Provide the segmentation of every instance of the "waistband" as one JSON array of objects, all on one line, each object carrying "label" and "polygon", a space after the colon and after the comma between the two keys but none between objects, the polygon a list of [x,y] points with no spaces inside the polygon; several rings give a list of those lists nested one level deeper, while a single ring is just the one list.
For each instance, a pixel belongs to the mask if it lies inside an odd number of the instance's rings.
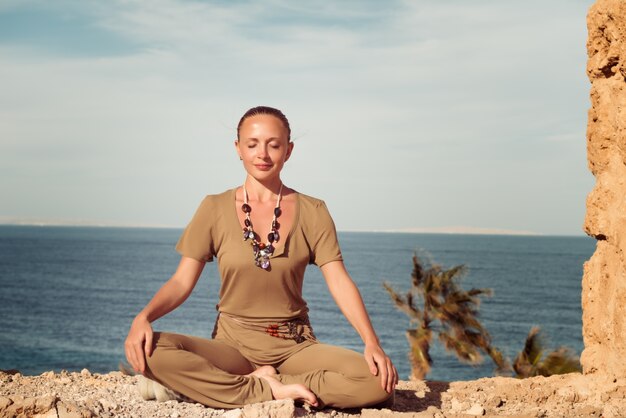
[{"label": "waistband", "polygon": [[261,332],[274,337],[291,340],[300,343],[306,340],[316,340],[314,336],[308,315],[306,315],[286,320],[277,321],[273,320],[253,319],[241,317],[223,312],[219,312],[216,323],[222,318],[229,320],[248,330]]}]

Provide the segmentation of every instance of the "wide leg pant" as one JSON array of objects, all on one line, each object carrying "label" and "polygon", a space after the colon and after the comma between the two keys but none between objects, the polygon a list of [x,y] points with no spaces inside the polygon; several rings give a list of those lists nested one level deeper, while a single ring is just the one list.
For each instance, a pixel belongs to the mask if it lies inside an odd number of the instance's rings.
[{"label": "wide leg pant", "polygon": [[207,406],[217,408],[236,408],[247,404],[271,400],[272,396],[269,384],[261,378],[246,375],[262,365],[273,365],[279,372],[278,379],[285,384],[302,383],[318,397],[321,406],[329,406],[343,408],[371,406],[385,401],[393,396],[382,389],[379,376],[372,375],[362,354],[343,348],[320,343],[311,337],[299,342],[273,337],[257,331],[246,330],[229,320],[219,318],[213,340],[179,334],[155,332],[153,352],[147,359],[147,376],[184,395]]}]

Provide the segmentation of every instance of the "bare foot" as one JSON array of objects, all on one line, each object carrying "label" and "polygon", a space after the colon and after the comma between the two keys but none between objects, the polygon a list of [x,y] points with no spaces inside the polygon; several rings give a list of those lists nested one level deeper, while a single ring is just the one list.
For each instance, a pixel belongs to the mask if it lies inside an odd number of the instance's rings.
[{"label": "bare foot", "polygon": [[316,407],[318,406],[318,401],[314,393],[304,385],[300,384],[284,384],[282,383],[272,375],[259,375],[257,376],[265,380],[269,383],[273,397],[277,400],[286,399],[300,400]]},{"label": "bare foot", "polygon": [[258,368],[254,371],[253,372],[248,374],[250,376],[262,377],[263,376],[276,376],[277,372],[275,368],[271,366],[267,365]]}]

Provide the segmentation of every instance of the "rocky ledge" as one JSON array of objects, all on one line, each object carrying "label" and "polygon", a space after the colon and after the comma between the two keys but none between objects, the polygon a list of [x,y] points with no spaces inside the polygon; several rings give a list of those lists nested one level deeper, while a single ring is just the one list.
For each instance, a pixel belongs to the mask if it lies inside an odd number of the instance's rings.
[{"label": "rocky ledge", "polygon": [[389,409],[311,410],[288,401],[274,401],[250,405],[235,410],[222,410],[207,408],[200,404],[174,401],[160,402],[142,400],[137,391],[138,376],[129,376],[116,371],[106,374],[92,373],[85,369],[80,372],[47,372],[37,376],[24,376],[17,372],[0,372],[0,417],[38,416],[43,417],[168,417],[256,418],[327,417],[343,418],[354,417],[411,417],[428,418],[492,416],[525,417],[626,417],[626,378],[610,378],[577,374],[521,379],[499,377],[449,383],[429,381],[411,382],[403,381],[397,386],[395,405]]}]

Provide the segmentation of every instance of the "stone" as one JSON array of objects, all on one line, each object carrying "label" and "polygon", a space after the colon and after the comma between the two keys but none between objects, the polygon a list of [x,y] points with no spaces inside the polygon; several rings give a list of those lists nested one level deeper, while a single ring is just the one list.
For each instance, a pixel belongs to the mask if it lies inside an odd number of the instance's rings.
[{"label": "stone", "polygon": [[13,403],[13,402],[10,398],[6,397],[0,397],[0,411],[7,408],[7,407]]},{"label": "stone", "polygon": [[243,417],[248,418],[293,418],[295,411],[294,400],[275,400],[266,402],[248,405],[245,405],[243,409]]},{"label": "stone", "polygon": [[244,418],[243,412],[241,408],[236,408],[238,409],[233,409],[226,412],[221,415],[221,418]]},{"label": "stone", "polygon": [[59,418],[59,416],[56,409],[53,408],[48,411],[47,412],[33,415],[33,418]]},{"label": "stone", "polygon": [[59,418],[84,418],[91,417],[92,415],[91,411],[87,409],[83,409],[79,407],[74,403],[70,402],[59,401],[56,405],[56,408]]},{"label": "stone", "polygon": [[590,417],[600,417],[602,414],[602,408],[591,405],[586,405],[579,409],[578,409],[577,413],[581,415],[581,416]]},{"label": "stone", "polygon": [[468,407],[467,406],[466,404],[461,402],[456,398],[452,398],[450,404],[450,410],[453,412],[458,412]]},{"label": "stone", "polygon": [[502,399],[498,396],[494,396],[487,399],[486,405],[492,408],[498,408],[502,406],[504,404],[503,403]]},{"label": "stone", "polygon": [[480,404],[474,404],[474,405],[464,412],[466,414],[474,416],[480,416],[484,415],[486,411],[485,410]]}]

